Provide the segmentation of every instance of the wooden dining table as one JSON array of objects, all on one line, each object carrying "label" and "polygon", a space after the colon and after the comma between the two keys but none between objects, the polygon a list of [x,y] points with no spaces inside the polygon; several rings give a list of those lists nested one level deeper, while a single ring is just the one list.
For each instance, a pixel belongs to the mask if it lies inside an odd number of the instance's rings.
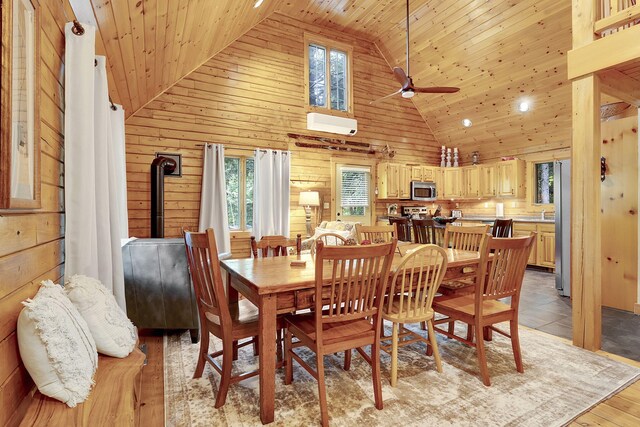
[{"label": "wooden dining table", "polygon": [[[259,361],[260,417],[263,424],[274,422],[275,382],[277,352],[276,347],[276,321],[278,315],[312,307],[315,290],[315,262],[311,255],[263,258],[248,258],[224,260],[220,262],[222,268],[227,272],[228,296],[230,302],[237,301],[239,292],[259,308]],[[474,276],[480,257],[478,252],[447,249],[448,265],[444,279],[448,280]],[[393,273],[403,259],[402,253],[406,253],[421,245],[411,244],[401,246],[394,257],[391,269]],[[303,267],[290,265],[292,260],[303,260],[307,263]],[[330,278],[330,268],[326,268],[327,278]]]}]

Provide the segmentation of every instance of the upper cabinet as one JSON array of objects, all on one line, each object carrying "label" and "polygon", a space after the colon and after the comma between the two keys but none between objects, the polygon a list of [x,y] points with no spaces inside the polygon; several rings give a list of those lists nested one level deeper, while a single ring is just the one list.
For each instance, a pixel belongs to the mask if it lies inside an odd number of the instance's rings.
[{"label": "upper cabinet", "polygon": [[463,179],[463,186],[464,192],[463,196],[469,198],[476,198],[480,196],[480,168],[477,166],[462,167]]},{"label": "upper cabinet", "polygon": [[514,160],[504,161],[495,164],[497,179],[497,197],[506,197],[523,198],[525,195],[525,161],[516,159]]},{"label": "upper cabinet", "polygon": [[378,199],[406,199],[410,198],[410,184],[412,180],[412,167],[403,164],[387,162],[382,162],[378,164],[377,173],[377,177]]},{"label": "upper cabinet", "polygon": [[479,168],[479,192],[480,197],[487,198],[491,198],[496,196],[496,169],[495,165],[492,164],[488,165],[481,165]]},{"label": "upper cabinet", "polygon": [[399,199],[407,199],[411,198],[410,189],[412,178],[412,167],[405,165],[400,165],[399,170],[399,180],[400,184],[399,189]]},{"label": "upper cabinet", "polygon": [[443,184],[441,187],[441,194],[443,198],[463,198],[462,172],[461,168],[456,168],[453,167],[449,168],[443,168]]}]

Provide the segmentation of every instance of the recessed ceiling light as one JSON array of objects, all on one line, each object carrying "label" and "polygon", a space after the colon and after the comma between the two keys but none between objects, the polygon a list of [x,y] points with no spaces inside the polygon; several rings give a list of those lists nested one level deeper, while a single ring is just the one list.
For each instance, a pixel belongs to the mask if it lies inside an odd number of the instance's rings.
[{"label": "recessed ceiling light", "polygon": [[470,119],[466,118],[462,120],[462,123],[464,127],[471,127],[472,125],[472,121]]},{"label": "recessed ceiling light", "polygon": [[530,105],[528,101],[523,101],[519,103],[518,110],[521,112],[525,112],[529,111],[530,107]]},{"label": "recessed ceiling light", "polygon": [[258,8],[262,4],[264,0],[257,0],[254,5],[254,8]]}]

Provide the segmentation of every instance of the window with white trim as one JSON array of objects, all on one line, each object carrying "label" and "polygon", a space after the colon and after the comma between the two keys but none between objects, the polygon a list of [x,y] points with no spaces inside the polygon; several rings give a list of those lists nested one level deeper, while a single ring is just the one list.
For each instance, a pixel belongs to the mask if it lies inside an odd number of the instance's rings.
[{"label": "window with white trim", "polygon": [[229,228],[234,231],[247,230],[251,230],[253,223],[253,198],[254,176],[254,159],[251,157],[235,157],[225,156],[225,170],[228,222]]},{"label": "window with white trim", "polygon": [[307,99],[307,105],[313,110],[351,113],[351,88],[352,74],[351,65],[352,47],[337,44],[325,39],[310,37],[306,41],[305,60],[308,70],[306,77]]},{"label": "window with white trim", "polygon": [[341,209],[343,216],[363,216],[367,214],[367,209],[369,206],[369,189],[370,173],[368,169],[351,167],[343,167],[340,169],[341,179],[341,187],[340,191]]}]

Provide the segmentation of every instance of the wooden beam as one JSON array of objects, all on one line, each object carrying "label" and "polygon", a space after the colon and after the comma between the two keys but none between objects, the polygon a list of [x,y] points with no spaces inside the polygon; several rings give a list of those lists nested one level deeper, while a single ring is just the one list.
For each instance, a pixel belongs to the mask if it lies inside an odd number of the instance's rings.
[{"label": "wooden beam", "polygon": [[597,74],[600,78],[601,87],[602,91],[619,99],[637,107],[640,107],[640,81],[639,81],[628,76],[617,70],[608,70]]},{"label": "wooden beam", "polygon": [[[636,25],[587,44],[576,47],[575,42],[573,49],[568,52],[568,78],[572,80],[593,73],[611,68],[615,66],[622,65],[635,61],[640,61],[640,25]],[[590,2],[584,1],[585,4]]]},{"label": "wooden beam", "polygon": [[640,4],[637,4],[628,8],[611,15],[611,16],[596,21],[594,27],[594,33],[599,34],[606,30],[623,26],[640,18]]},{"label": "wooden beam", "polygon": [[573,82],[573,128],[572,151],[571,192],[571,278],[572,300],[573,344],[593,351],[600,349],[601,339],[601,247],[600,204],[601,183],[600,178],[600,88],[598,75],[589,75]]}]

